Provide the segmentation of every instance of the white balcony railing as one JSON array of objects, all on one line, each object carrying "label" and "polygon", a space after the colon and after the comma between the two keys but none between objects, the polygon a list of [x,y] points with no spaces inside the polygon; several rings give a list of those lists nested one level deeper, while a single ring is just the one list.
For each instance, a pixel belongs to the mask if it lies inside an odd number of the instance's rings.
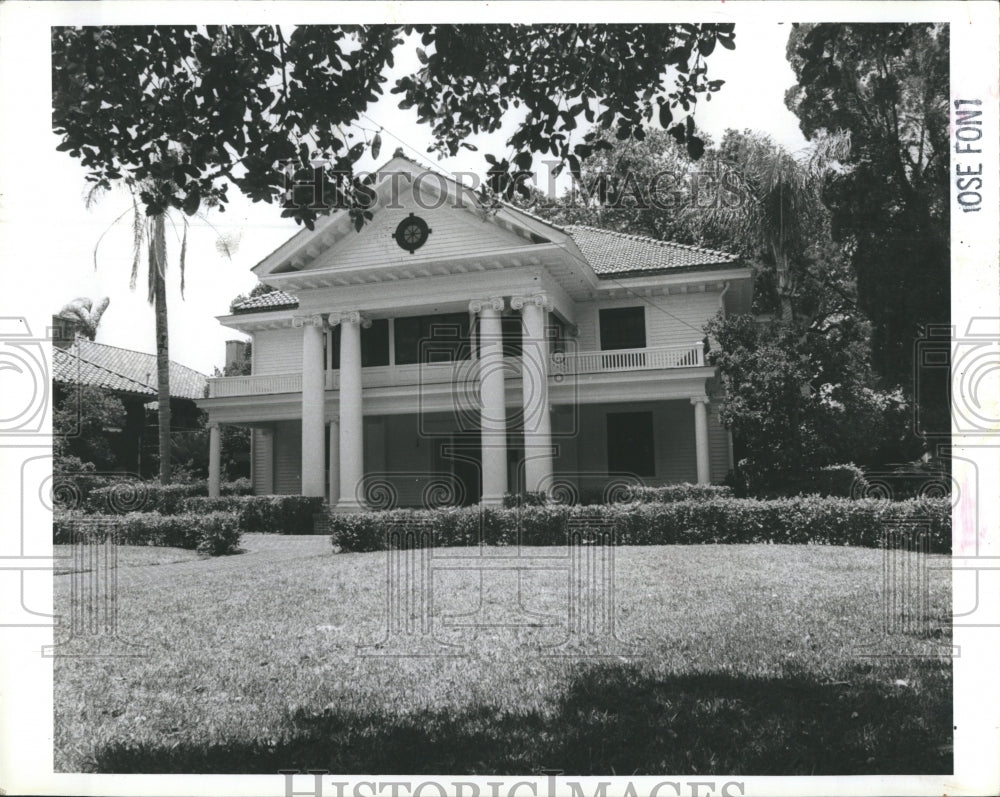
[{"label": "white balcony railing", "polygon": [[[568,375],[698,367],[704,366],[702,341],[690,345],[653,347],[638,349],[560,353],[552,355],[550,362],[550,375]],[[363,379],[365,387],[380,387],[394,385],[437,383],[475,378],[478,369],[471,363],[464,361],[457,363],[387,367],[365,369]],[[301,392],[301,373],[295,373],[209,378],[209,397],[216,398]],[[325,389],[336,390],[339,385],[339,371],[328,371],[325,375]],[[517,373],[520,365],[512,358],[512,372]]]},{"label": "white balcony railing", "polygon": [[666,369],[703,366],[703,343],[699,342],[684,346],[669,346],[619,350],[578,352],[553,355],[550,372],[554,374],[575,374],[615,372],[656,369]]},{"label": "white balcony railing", "polygon": [[253,395],[262,395],[286,393],[301,393],[301,373],[281,373],[276,374],[209,378],[208,382],[209,388],[209,397],[214,398]]}]

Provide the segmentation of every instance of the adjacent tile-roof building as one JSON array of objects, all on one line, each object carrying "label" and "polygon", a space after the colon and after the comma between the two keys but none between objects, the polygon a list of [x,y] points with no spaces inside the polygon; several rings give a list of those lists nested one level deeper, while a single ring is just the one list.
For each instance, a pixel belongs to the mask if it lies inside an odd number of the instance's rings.
[{"label": "adjacent tile-roof building", "polygon": [[[53,349],[53,377],[56,382],[93,386],[124,393],[147,396],[152,400],[157,396],[157,372],[155,355],[93,342],[82,338],[78,338],[66,349]],[[206,375],[172,361],[170,365],[170,388],[172,398],[199,399],[204,397],[207,380]]]},{"label": "adjacent tile-roof building", "polygon": [[298,301],[296,297],[284,291],[277,290],[273,292],[248,298],[233,304],[231,310],[234,314],[281,309],[290,309],[298,307]]},{"label": "adjacent tile-roof building", "polygon": [[581,225],[567,225],[564,229],[569,233],[598,276],[632,274],[684,270],[692,268],[720,267],[734,263],[739,259],[736,255],[709,249],[653,239],[645,236],[627,234]]}]

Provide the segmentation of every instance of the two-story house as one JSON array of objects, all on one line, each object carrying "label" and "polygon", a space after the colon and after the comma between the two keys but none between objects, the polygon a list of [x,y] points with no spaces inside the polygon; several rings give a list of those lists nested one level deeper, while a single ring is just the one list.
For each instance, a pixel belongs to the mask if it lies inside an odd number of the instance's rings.
[{"label": "two-story house", "polygon": [[210,379],[208,397],[198,404],[208,412],[211,435],[210,491],[218,492],[220,423],[252,427],[252,469],[255,492],[324,496],[340,510],[453,503],[499,504],[505,493],[543,490],[567,496],[613,488],[620,483],[720,482],[732,465],[731,439],[719,421],[714,401],[720,389],[715,369],[705,364],[704,324],[718,312],[747,312],[751,296],[751,271],[730,254],[587,227],[559,227],[510,206],[484,213],[471,191],[398,155],[379,171],[374,217],[358,233],[346,212],[338,211],[300,232],[253,267],[258,278],[279,291],[242,302],[219,321],[252,336],[252,375]]}]

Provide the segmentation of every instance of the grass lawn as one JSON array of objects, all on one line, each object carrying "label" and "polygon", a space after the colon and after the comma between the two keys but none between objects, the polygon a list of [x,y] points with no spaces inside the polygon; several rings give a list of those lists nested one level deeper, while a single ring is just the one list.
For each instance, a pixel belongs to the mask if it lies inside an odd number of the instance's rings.
[{"label": "grass lawn", "polygon": [[[243,554],[204,560],[170,549],[120,548],[117,573],[119,633],[146,648],[147,656],[118,658],[58,657],[55,661],[55,771],[238,773],[272,773],[288,768],[321,768],[337,773],[420,774],[515,774],[558,768],[569,774],[879,774],[952,772],[952,713],[950,643],[950,577],[946,557],[907,555],[911,566],[930,562],[928,599],[917,630],[887,632],[884,626],[883,552],[873,549],[761,545],[626,547],[615,549],[616,645],[567,639],[568,578],[564,569],[521,571],[521,626],[473,626],[473,619],[509,622],[517,583],[514,570],[480,576],[477,571],[434,570],[433,612],[437,627],[462,614],[469,626],[441,628],[440,637],[463,655],[432,657],[360,654],[400,653],[392,644],[374,648],[386,635],[386,553],[335,554],[326,537],[244,535]],[[55,576],[57,612],[69,612],[71,576]],[[473,552],[469,549],[439,549],[434,558]],[[79,651],[95,644],[86,638],[67,643]],[[525,550],[549,557],[562,549]]]}]

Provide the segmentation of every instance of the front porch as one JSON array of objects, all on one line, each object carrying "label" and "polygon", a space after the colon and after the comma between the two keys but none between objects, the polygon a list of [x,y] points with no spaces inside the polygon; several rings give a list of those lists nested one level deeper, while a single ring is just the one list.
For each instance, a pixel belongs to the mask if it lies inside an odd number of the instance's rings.
[{"label": "front porch", "polygon": [[[594,502],[613,497],[623,486],[722,480],[731,466],[729,436],[710,407],[706,414],[704,456],[707,461],[707,477],[699,480],[697,411],[689,399],[559,404],[552,406],[551,471],[532,488],[544,490],[563,503]],[[361,508],[374,509],[468,505],[483,502],[483,438],[471,422],[479,419],[455,412],[435,411],[422,414],[408,413],[365,415],[363,425],[362,476],[349,497]],[[303,477],[302,426],[300,418],[255,423],[253,427],[252,480],[257,494],[302,494]],[[505,446],[505,493],[525,492],[529,484],[524,432],[519,409],[508,407]],[[335,421],[326,425],[321,473],[325,498],[332,504],[344,504],[338,458],[339,427]]]}]

